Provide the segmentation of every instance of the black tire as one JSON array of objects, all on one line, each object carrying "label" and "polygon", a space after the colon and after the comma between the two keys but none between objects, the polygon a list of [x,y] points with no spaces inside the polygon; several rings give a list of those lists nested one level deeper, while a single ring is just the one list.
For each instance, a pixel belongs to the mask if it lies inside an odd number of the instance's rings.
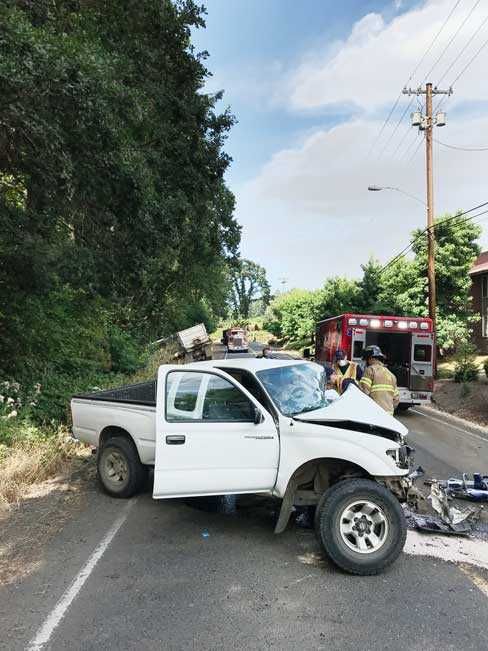
[{"label": "black tire", "polygon": [[[374,481],[366,479],[343,480],[326,491],[317,506],[316,529],[327,556],[339,567],[349,573],[360,575],[376,575],[395,561],[403,549],[406,540],[407,526],[403,511],[396,497],[383,486]],[[348,507],[359,503],[363,500],[376,506],[377,510],[373,512],[380,523],[376,525],[362,515],[355,520],[344,516],[360,506],[354,506],[348,511]],[[381,541],[377,549],[369,542],[374,536]],[[345,531],[349,519],[349,526],[361,528],[349,534]],[[365,551],[359,551],[358,543],[369,548]],[[373,527],[365,531],[361,527]]]},{"label": "black tire", "polygon": [[[113,437],[108,440],[98,452],[97,461],[97,472],[99,481],[105,492],[113,497],[120,498],[128,498],[139,492],[144,486],[147,480],[147,468],[141,463],[134,443],[123,437]],[[111,479],[108,470],[111,458],[117,461],[125,470],[118,475]]]},{"label": "black tire", "polygon": [[408,403],[400,403],[395,410],[396,413],[403,413],[408,411],[412,405]]}]

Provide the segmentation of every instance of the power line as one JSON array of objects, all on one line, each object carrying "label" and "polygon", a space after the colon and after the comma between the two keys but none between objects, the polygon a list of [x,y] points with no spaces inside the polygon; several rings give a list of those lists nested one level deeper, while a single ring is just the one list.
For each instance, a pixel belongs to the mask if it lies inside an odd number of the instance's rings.
[{"label": "power line", "polygon": [[448,148],[461,151],[473,152],[488,151],[488,147],[465,147],[457,146],[446,143],[443,142],[434,138],[434,140],[436,143]]},{"label": "power line", "polygon": [[[402,258],[412,249],[416,242],[420,239],[425,235],[425,231],[422,231],[415,239],[396,256],[380,270],[380,274],[387,270],[391,266],[392,266]],[[473,221],[475,218],[488,213],[488,209],[470,217],[457,224],[453,226],[460,226],[467,222],[472,220],[474,224],[484,220]],[[434,228],[439,228],[446,224],[449,220],[445,220],[439,223],[440,222],[435,223]]]},{"label": "power line", "polygon": [[[398,254],[379,271],[382,273],[407,253],[415,244],[421,238],[429,231],[459,218],[472,212],[488,205],[488,200],[466,211],[459,213],[441,221],[442,222],[436,222],[430,227],[425,228]],[[473,215],[462,222],[468,221],[488,211],[488,210],[477,215]]]},{"label": "power line", "polygon": [[[405,131],[403,136],[400,140],[397,146],[393,152],[391,157],[395,157],[397,153],[400,149],[407,138],[407,136],[411,133],[411,129],[410,125],[407,125],[407,129]],[[412,146],[412,142],[410,146],[409,144],[409,147]],[[415,137],[414,142],[416,139]]]},{"label": "power line", "polygon": [[[442,59],[449,48],[457,38],[463,28],[471,17],[482,0],[476,0],[474,4],[451,37],[437,58],[427,74],[425,75],[423,83],[427,80]],[[388,147],[389,143],[394,136],[412,103],[412,101],[409,102],[388,141],[384,147],[379,157],[380,158]],[[477,29],[471,38],[461,51],[457,58],[453,61],[437,85],[439,85],[446,75],[449,70],[451,69],[472,40],[479,32],[485,21],[477,28]],[[445,100],[445,96],[438,103],[435,111],[437,111]],[[400,148],[405,138],[403,138],[401,142],[395,149],[395,154]],[[420,146],[418,146],[412,157],[414,158]]]},{"label": "power line", "polygon": [[[447,24],[452,15],[462,0],[457,0],[440,28],[436,34],[415,68],[408,78],[404,85],[404,86],[408,85],[424,61],[426,57],[430,52],[435,43]],[[393,114],[399,103],[402,93],[401,89],[388,115],[385,119],[376,138],[373,142],[368,152],[367,157],[368,159],[371,154],[389,122]]]},{"label": "power line", "polygon": [[[419,240],[429,231],[429,226],[420,232],[404,249],[380,270],[380,274],[396,262],[408,252],[415,244]],[[440,222],[435,222],[432,227],[434,230],[464,215],[488,204],[488,202],[486,202],[466,211],[455,215]],[[480,213],[468,217],[460,223],[464,223],[488,212],[487,210]]]},{"label": "power line", "polygon": [[488,14],[477,28],[473,34],[466,43],[445,71],[438,83],[439,86],[445,78],[449,73],[460,58],[487,22],[488,20]]},{"label": "power line", "polygon": [[385,145],[379,155],[378,159],[380,159],[388,147],[404,118],[409,109],[414,101],[414,97],[412,97],[409,102],[406,106],[403,112],[398,121]]},{"label": "power line", "polygon": [[409,163],[414,159],[424,141],[424,138],[421,138],[418,143],[413,153],[409,159],[408,160]]},{"label": "power line", "polygon": [[438,64],[448,49],[452,44],[456,38],[479,4],[481,0],[476,0],[475,4],[471,9],[458,28],[446,45],[439,56],[436,60],[431,68],[424,78],[424,82],[429,78],[431,74]]},{"label": "power line", "polygon": [[409,125],[409,131],[414,134],[414,136],[410,143],[406,148],[403,153],[400,157],[399,161],[405,160],[415,145],[420,146],[420,144],[423,140],[419,138],[420,134],[420,132],[419,131],[415,132],[410,130],[411,128]]},{"label": "power line", "polygon": [[[461,71],[456,77],[450,85],[452,88],[455,84],[467,70],[472,64],[482,51],[488,44],[488,39],[486,39]],[[445,100],[445,97],[443,97],[436,106],[435,111],[437,111],[442,105]],[[487,16],[480,27],[476,32],[476,35],[480,30],[481,26],[485,24],[488,20],[488,16]],[[474,34],[468,43],[469,44],[474,37]]]},{"label": "power line", "polygon": [[452,83],[451,86],[453,86],[466,71],[471,65],[481,52],[488,44],[488,39],[486,40],[485,40],[481,46],[476,52],[472,58],[471,58],[467,64],[456,77]]}]

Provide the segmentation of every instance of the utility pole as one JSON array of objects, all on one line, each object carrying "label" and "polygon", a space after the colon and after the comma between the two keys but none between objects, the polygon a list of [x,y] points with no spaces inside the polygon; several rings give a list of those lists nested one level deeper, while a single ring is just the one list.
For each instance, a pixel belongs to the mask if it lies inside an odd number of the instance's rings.
[{"label": "utility pole", "polygon": [[410,89],[404,88],[402,94],[411,95],[426,95],[425,118],[420,111],[416,111],[411,114],[411,120],[412,126],[418,127],[420,131],[425,131],[426,155],[426,182],[427,204],[427,223],[428,283],[429,315],[433,324],[433,332],[436,333],[436,287],[435,264],[435,241],[434,218],[433,173],[433,126],[445,126],[446,116],[444,112],[438,112],[434,117],[433,112],[433,95],[452,95],[452,88],[442,90],[432,86],[432,83],[426,83],[425,88]]},{"label": "utility pole", "polygon": [[429,303],[429,315],[433,322],[433,332],[436,333],[436,286],[435,263],[435,244],[434,221],[433,184],[433,155],[432,112],[433,108],[432,103],[432,83],[426,83],[426,115],[427,125],[425,137],[426,145],[426,177],[427,199],[427,213],[428,241],[427,245],[428,251],[428,273]]}]

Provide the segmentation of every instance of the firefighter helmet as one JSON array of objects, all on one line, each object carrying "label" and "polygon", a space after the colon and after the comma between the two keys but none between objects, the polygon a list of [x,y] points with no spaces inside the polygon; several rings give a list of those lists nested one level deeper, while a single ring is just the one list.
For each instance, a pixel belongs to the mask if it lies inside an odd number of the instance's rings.
[{"label": "firefighter helmet", "polygon": [[363,349],[362,354],[362,358],[366,360],[372,358],[384,360],[385,358],[379,346],[375,345],[370,345]]}]

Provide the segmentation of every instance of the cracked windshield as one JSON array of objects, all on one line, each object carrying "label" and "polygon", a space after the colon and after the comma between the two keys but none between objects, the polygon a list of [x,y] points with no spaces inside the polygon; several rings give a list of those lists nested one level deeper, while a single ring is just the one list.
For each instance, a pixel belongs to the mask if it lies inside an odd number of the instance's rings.
[{"label": "cracked windshield", "polygon": [[279,409],[285,415],[290,416],[328,406],[331,402],[325,398],[326,376],[325,370],[318,364],[311,363],[307,364],[300,364],[274,368],[258,372],[258,376]]}]

